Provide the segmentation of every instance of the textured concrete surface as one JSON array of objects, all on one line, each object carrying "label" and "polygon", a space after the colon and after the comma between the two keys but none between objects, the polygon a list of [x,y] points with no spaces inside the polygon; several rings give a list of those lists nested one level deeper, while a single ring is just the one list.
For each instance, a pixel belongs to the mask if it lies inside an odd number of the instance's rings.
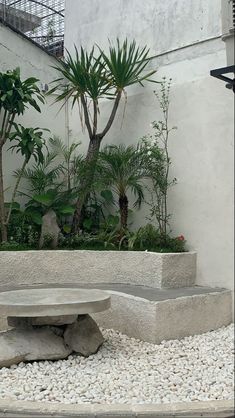
[{"label": "textured concrete surface", "polygon": [[219,328],[232,322],[232,304],[231,291],[211,289],[205,293],[180,296],[163,300],[149,300],[118,291],[108,290],[112,297],[112,307],[108,313],[105,312],[93,315],[100,325],[107,328],[113,328],[135,338],[154,343],[159,343],[163,340],[174,339],[179,339],[186,336],[198,334]]},{"label": "textured concrete surface", "polygon": [[47,288],[39,288],[35,289],[29,289],[13,290],[0,293],[0,315],[4,316],[29,317],[66,315],[81,314],[79,315],[97,312],[108,309],[110,306],[110,297],[104,292],[100,290],[69,288],[55,288],[51,289]]},{"label": "textured concrete surface", "polygon": [[186,253],[176,254],[170,254],[170,258],[167,253],[161,257],[162,263],[162,270],[161,287],[166,288],[176,288],[181,287],[192,286],[195,284],[196,276],[196,253]]},{"label": "textured concrete surface", "polygon": [[[107,291],[111,296],[112,304],[111,308],[106,312],[97,313],[92,315],[99,325],[108,328],[113,328],[122,332],[132,337],[146,341],[158,343],[164,339],[176,339],[191,335],[198,334],[212,330],[231,323],[232,321],[232,302],[231,291],[224,289],[215,288],[193,287],[178,289],[153,289],[142,286],[130,286],[119,284],[96,283],[95,287]],[[6,318],[2,317],[0,329],[7,329]],[[93,284],[82,285],[89,288]],[[72,285],[76,288],[76,284]]]},{"label": "textured concrete surface", "polygon": [[163,286],[170,287],[181,287],[194,285],[196,276],[196,252],[171,254],[130,251],[125,252],[113,251],[96,251],[83,250],[79,251],[43,251],[1,252],[0,257],[0,286],[23,284],[30,285],[43,283],[47,284],[72,283],[84,283],[109,282],[143,285],[155,288],[159,288]]},{"label": "textured concrete surface", "polygon": [[[127,285],[123,284],[111,283],[96,283],[95,286],[97,289],[101,289],[115,291],[128,294],[134,296],[151,301],[162,301],[170,299],[174,299],[180,297],[190,296],[203,294],[207,294],[213,292],[220,292],[227,289],[209,287],[195,286],[181,288],[163,289],[151,288],[144,286]],[[93,288],[95,284],[88,284],[80,285],[80,287],[89,288]]]},{"label": "textured concrete surface", "polygon": [[52,416],[59,418],[65,417],[88,418],[104,418],[106,417],[113,418],[169,418],[179,417],[196,418],[202,417],[209,418],[234,418],[233,410],[234,411],[233,401],[219,401],[195,402],[171,404],[151,405],[123,405],[119,404],[113,405],[71,405],[55,404],[19,401],[14,401],[10,400],[0,400],[0,417],[6,417],[11,418],[15,417],[22,418],[29,417],[34,418],[43,417],[48,418]]},{"label": "textured concrete surface", "polygon": [[132,337],[154,343],[159,343],[163,340],[168,339],[179,339],[191,335],[198,334],[212,330],[231,323],[231,296],[229,290],[228,292],[173,299],[159,302],[152,302],[132,296],[112,292],[112,308],[108,315],[104,313],[96,314],[95,318],[101,326],[118,330]]}]

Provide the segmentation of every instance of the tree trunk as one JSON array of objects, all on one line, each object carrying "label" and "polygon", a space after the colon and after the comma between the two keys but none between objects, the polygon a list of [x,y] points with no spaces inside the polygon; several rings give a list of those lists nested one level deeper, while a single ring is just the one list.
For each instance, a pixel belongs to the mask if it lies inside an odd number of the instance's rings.
[{"label": "tree trunk", "polygon": [[10,219],[12,211],[13,205],[15,202],[15,200],[19,185],[23,174],[26,166],[29,160],[25,159],[21,169],[21,171],[16,182],[15,186],[13,191],[12,198],[8,212],[5,223],[6,223],[6,226],[8,226]]},{"label": "tree trunk", "polygon": [[90,122],[89,111],[89,107],[86,96],[83,93],[81,96],[81,103],[83,108],[85,124],[89,135],[90,140],[87,154],[86,159],[88,169],[87,174],[84,179],[81,180],[80,195],[76,203],[76,207],[75,212],[73,217],[72,232],[77,233],[82,225],[82,216],[84,204],[85,204],[90,193],[94,177],[95,169],[95,165],[97,160],[101,142],[103,138],[107,133],[110,129],[114,121],[119,104],[122,94],[122,90],[118,90],[116,93],[116,96],[110,116],[105,127],[103,131],[97,134],[97,124],[98,102],[93,100],[94,110],[94,116],[92,125]]},{"label": "tree trunk", "polygon": [[120,220],[122,229],[126,229],[127,228],[128,212],[128,200],[126,195],[122,196],[119,196],[119,202],[120,214],[121,218]]},{"label": "tree trunk", "polygon": [[73,233],[77,233],[82,226],[82,217],[83,207],[90,193],[94,177],[95,169],[95,165],[97,160],[101,142],[101,138],[98,136],[94,136],[90,141],[86,157],[87,171],[84,177],[81,181],[80,191],[80,195],[76,203],[76,207],[73,218],[72,231]]},{"label": "tree trunk", "polygon": [[7,227],[5,223],[5,214],[4,197],[4,193],[3,174],[3,166],[2,145],[0,148],[0,213],[1,233],[1,240],[2,242],[7,241]]}]

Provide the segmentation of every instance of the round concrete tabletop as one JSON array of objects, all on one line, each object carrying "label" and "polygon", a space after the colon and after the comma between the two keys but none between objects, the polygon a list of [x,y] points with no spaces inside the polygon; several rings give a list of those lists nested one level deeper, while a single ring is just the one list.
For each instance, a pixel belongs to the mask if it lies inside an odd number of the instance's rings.
[{"label": "round concrete tabletop", "polygon": [[35,289],[28,289],[14,290],[0,293],[0,315],[5,316],[23,317],[54,316],[77,314],[86,314],[104,311],[110,307],[110,296],[104,291],[93,289],[65,288],[40,288]]}]

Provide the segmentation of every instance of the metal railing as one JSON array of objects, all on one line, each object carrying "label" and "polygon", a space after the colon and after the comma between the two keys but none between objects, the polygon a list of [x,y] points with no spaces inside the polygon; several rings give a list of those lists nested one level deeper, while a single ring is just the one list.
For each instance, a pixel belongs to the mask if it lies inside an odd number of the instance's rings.
[{"label": "metal railing", "polygon": [[64,47],[64,8],[65,0],[0,0],[0,16],[2,20],[23,34],[57,57],[63,57]]}]

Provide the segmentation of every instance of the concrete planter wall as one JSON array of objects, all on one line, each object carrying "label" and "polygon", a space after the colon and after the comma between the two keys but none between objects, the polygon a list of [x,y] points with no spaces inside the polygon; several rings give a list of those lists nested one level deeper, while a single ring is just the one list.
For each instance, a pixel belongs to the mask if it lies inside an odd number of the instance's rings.
[{"label": "concrete planter wall", "polygon": [[0,252],[0,286],[11,286],[41,284],[84,283],[120,283],[142,285],[158,288],[172,288],[190,286],[194,286],[196,275],[196,253],[192,252],[184,253],[163,253],[141,252],[98,251],[83,250],[79,251],[26,251],[18,252],[8,251]]},{"label": "concrete planter wall", "polygon": [[131,337],[152,343],[158,344],[163,340],[181,339],[187,336],[204,333],[228,325],[232,322],[232,303],[231,290],[211,289],[211,293],[166,299],[162,301],[152,301],[139,297],[109,290],[111,297],[111,307],[109,310],[92,315],[101,327],[115,329]]}]

